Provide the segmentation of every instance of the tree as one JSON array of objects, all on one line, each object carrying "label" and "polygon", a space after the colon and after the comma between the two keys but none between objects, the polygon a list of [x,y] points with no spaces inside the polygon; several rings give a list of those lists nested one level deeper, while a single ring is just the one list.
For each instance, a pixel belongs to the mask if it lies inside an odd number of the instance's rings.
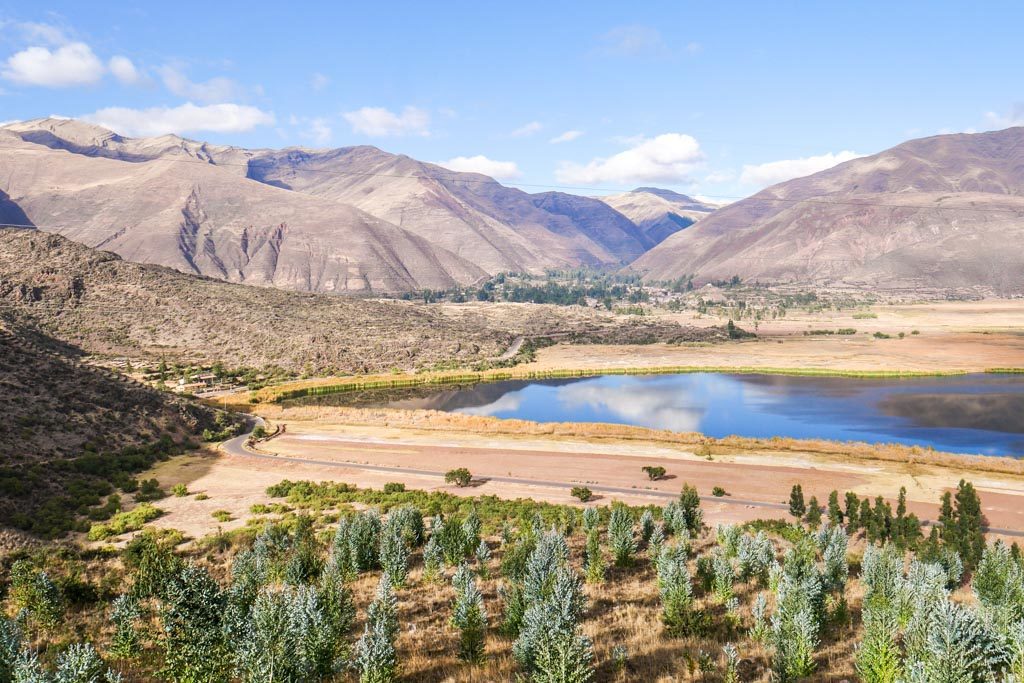
[{"label": "tree", "polygon": [[804,499],[804,495],[800,484],[795,484],[791,490],[789,505],[789,513],[798,520],[802,519],[806,513],[806,507]]},{"label": "tree", "polygon": [[604,581],[605,575],[605,566],[601,549],[599,531],[596,527],[588,532],[585,554],[584,565],[586,572],[586,579],[588,583],[600,583]]},{"label": "tree", "polygon": [[985,547],[984,529],[986,522],[981,507],[980,497],[971,483],[961,479],[955,497],[954,524],[954,534],[955,547],[959,552],[966,568],[971,569],[977,566]]},{"label": "tree", "polygon": [[230,680],[230,652],[226,640],[223,620],[226,604],[226,595],[205,569],[189,563],[164,587],[164,602],[161,614],[163,625],[164,666],[163,674],[172,681],[180,683],[218,683]]},{"label": "tree", "polygon": [[812,529],[816,529],[820,525],[822,518],[822,510],[815,496],[812,496],[807,506],[806,514],[804,520]]},{"label": "tree", "polygon": [[642,469],[648,476],[651,481],[658,480],[665,476],[666,472],[666,468],[659,466],[644,466]]},{"label": "tree", "polygon": [[356,665],[360,673],[360,683],[390,683],[397,678],[398,662],[394,642],[398,632],[397,611],[397,603],[389,581],[383,575],[378,585],[376,596],[367,611],[367,620],[363,634],[356,645]]},{"label": "tree", "polygon": [[445,475],[445,482],[449,484],[453,484],[459,487],[466,487],[472,482],[472,476],[470,472],[467,468],[458,468],[448,471]]},{"label": "tree", "polygon": [[668,633],[675,637],[690,636],[697,621],[693,612],[693,590],[690,574],[686,564],[686,555],[678,548],[662,547],[657,563],[658,588],[662,604],[662,619]]},{"label": "tree", "polygon": [[382,530],[380,538],[380,562],[382,570],[389,579],[394,588],[400,588],[404,586],[408,575],[408,568],[409,550],[405,542],[400,529],[390,524]]},{"label": "tree", "polygon": [[[57,666],[53,679],[53,683],[113,683],[120,680],[119,676],[111,671],[103,661],[93,646],[87,643],[73,643],[57,657]],[[19,682],[25,679],[20,676],[14,676]]]},{"label": "tree", "polygon": [[859,507],[860,503],[859,498],[855,492],[846,492],[845,497],[845,516],[847,528],[851,534],[857,530],[860,524]]},{"label": "tree", "polygon": [[571,489],[571,495],[583,502],[587,502],[591,500],[593,496],[592,492],[589,488],[581,486],[576,486]]},{"label": "tree", "polygon": [[456,590],[456,598],[453,611],[452,623],[460,632],[459,658],[471,663],[476,663],[482,660],[484,654],[487,625],[487,614],[485,609],[482,595],[476,586],[475,581],[470,574],[464,580],[454,581]]},{"label": "tree", "polygon": [[136,598],[130,594],[119,595],[113,602],[110,617],[115,627],[115,631],[111,642],[110,651],[114,656],[123,659],[133,659],[141,652],[140,636],[137,624],[142,615]]},{"label": "tree", "polygon": [[629,509],[623,505],[615,505],[612,510],[609,521],[608,532],[609,541],[615,560],[615,564],[620,567],[629,565],[632,561],[632,556],[636,551],[636,540],[634,536],[633,519]]},{"label": "tree", "polygon": [[829,495],[827,511],[828,509],[828,518],[831,526],[841,526],[844,521],[844,517],[843,512],[840,506],[838,491],[834,489]]},{"label": "tree", "polygon": [[894,611],[889,609],[869,608],[863,612],[864,632],[863,638],[857,649],[855,664],[858,675],[863,683],[896,683],[902,674],[900,649],[897,643],[899,628]]}]

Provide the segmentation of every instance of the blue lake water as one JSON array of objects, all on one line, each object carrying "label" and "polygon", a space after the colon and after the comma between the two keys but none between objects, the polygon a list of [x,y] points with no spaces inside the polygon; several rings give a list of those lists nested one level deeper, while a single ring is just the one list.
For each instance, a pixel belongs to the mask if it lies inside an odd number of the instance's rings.
[{"label": "blue lake water", "polygon": [[582,379],[497,382],[450,388],[407,396],[397,395],[385,403],[392,407],[422,408],[545,422],[598,422],[626,424],[677,431],[695,431],[716,437],[728,436],[813,438],[931,446],[941,451],[1024,456],[1024,375],[972,375],[953,377],[880,380],[868,379],[696,373],[692,374],[639,376],[601,376]]}]

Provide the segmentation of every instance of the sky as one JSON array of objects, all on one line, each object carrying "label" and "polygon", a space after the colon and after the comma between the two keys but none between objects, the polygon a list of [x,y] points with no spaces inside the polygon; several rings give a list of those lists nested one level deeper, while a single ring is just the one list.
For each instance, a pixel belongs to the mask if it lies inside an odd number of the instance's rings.
[{"label": "sky", "polygon": [[457,170],[479,171],[534,192],[555,189],[600,195],[652,184],[727,203],[769,185],[884,149],[914,137],[1024,125],[1024,74],[1020,27],[1024,25],[1024,2],[863,1],[854,3],[776,2],[479,2],[275,3],[179,0],[175,3],[0,1],[0,122],[54,115],[87,119],[132,137],[173,133],[206,141],[252,147],[371,145]]}]

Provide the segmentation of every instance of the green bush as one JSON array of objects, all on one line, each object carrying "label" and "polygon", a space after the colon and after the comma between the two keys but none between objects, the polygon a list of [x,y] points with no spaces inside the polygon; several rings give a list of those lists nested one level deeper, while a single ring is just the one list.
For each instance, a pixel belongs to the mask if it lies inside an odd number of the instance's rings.
[{"label": "green bush", "polygon": [[583,502],[589,502],[593,497],[593,493],[589,488],[581,486],[576,486],[571,489],[571,495]]},{"label": "green bush", "polygon": [[470,472],[467,468],[458,468],[448,471],[445,475],[445,482],[449,484],[454,484],[459,487],[466,487],[472,482],[472,476]]},{"label": "green bush", "polygon": [[129,511],[118,513],[109,522],[92,525],[88,533],[88,539],[92,541],[102,540],[131,531],[139,530],[147,523],[161,516],[162,511],[146,502]]}]

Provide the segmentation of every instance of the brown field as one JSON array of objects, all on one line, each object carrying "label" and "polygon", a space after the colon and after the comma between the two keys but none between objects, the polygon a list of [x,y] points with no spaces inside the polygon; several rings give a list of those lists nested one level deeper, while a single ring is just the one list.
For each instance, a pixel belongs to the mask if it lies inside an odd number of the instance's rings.
[{"label": "brown field", "polygon": [[[763,321],[758,328],[759,339],[715,347],[654,345],[646,346],[589,346],[584,348],[561,345],[539,350],[535,364],[538,369],[594,367],[717,366],[743,366],[773,368],[815,368],[857,371],[955,371],[982,372],[990,368],[1024,367],[1024,300],[998,300],[979,302],[947,302],[920,304],[875,305],[868,310],[812,313],[790,311],[784,319]],[[665,314],[665,318],[692,325],[722,325],[724,319],[688,312],[677,314]],[[804,336],[806,330],[856,328],[857,335]],[[875,331],[891,335],[893,339],[874,339]],[[868,311],[878,318],[853,318]],[[748,320],[738,324],[750,329]]]}]

